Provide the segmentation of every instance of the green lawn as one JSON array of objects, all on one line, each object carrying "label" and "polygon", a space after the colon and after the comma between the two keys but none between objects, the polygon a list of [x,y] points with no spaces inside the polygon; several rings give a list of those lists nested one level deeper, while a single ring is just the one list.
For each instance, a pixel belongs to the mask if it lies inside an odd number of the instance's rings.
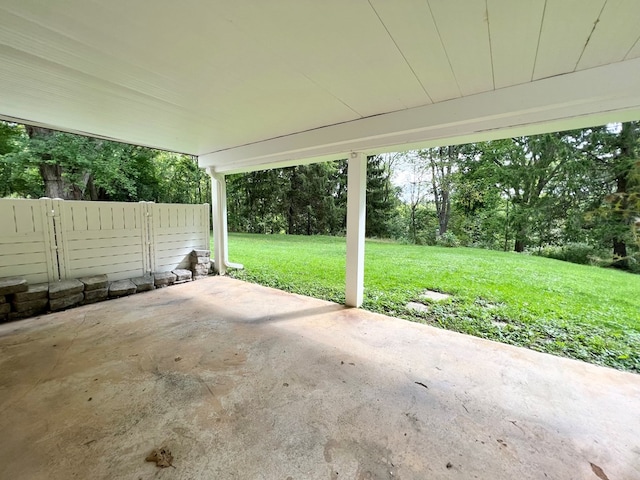
[{"label": "green lawn", "polygon": [[[414,246],[378,241],[367,241],[365,268],[365,309],[537,350],[640,373],[640,276],[602,268],[571,264],[546,258],[476,249]],[[231,261],[243,263],[246,270],[230,273],[236,278],[337,302],[344,302],[345,240],[337,237],[230,234],[229,251]],[[425,288],[452,294],[452,300],[428,303],[428,312],[420,313],[404,308],[407,302],[416,299]]]}]

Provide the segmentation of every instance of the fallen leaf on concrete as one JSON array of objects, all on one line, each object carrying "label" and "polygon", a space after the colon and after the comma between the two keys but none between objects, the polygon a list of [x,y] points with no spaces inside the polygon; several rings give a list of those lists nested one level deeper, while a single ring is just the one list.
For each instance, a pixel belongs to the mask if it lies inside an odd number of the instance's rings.
[{"label": "fallen leaf on concrete", "polygon": [[155,462],[158,467],[162,468],[173,467],[172,463],[173,457],[170,451],[166,447],[162,447],[154,450],[144,459],[148,462]]},{"label": "fallen leaf on concrete", "polygon": [[605,473],[602,469],[602,468],[595,464],[590,462],[591,467],[593,472],[597,476],[602,480],[609,480],[608,476]]}]

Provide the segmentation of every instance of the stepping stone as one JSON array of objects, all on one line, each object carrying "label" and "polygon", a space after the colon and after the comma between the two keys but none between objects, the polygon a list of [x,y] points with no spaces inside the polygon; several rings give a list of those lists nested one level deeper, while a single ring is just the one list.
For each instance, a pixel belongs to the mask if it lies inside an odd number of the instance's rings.
[{"label": "stepping stone", "polygon": [[71,307],[76,305],[83,301],[84,297],[84,293],[80,292],[81,293],[76,293],[63,297],[54,298],[49,300],[49,307],[51,311],[56,311]]},{"label": "stepping stone", "polygon": [[78,280],[74,279],[64,280],[57,282],[49,283],[49,299],[56,299],[65,297],[69,297],[76,294],[80,293],[84,291],[84,283]]},{"label": "stepping stone", "polygon": [[142,292],[151,290],[155,289],[154,280],[153,276],[149,275],[144,275],[144,276],[133,278],[130,281],[136,285],[136,292]]},{"label": "stepping stone", "polygon": [[157,287],[162,287],[170,285],[174,283],[176,279],[176,275],[170,272],[162,272],[153,274],[154,280],[154,285]]},{"label": "stepping stone", "polygon": [[79,279],[85,286],[85,292],[95,290],[108,288],[109,283],[107,275],[103,274],[102,275],[98,275],[83,277]]},{"label": "stepping stone", "polygon": [[106,300],[108,297],[109,290],[108,287],[97,289],[86,291],[84,293],[84,297],[83,304],[90,304]]},{"label": "stepping stone", "polygon": [[28,291],[28,285],[27,281],[23,278],[19,277],[12,277],[8,278],[0,279],[0,296],[2,296]]},{"label": "stepping stone", "polygon": [[119,280],[111,283],[109,289],[109,297],[120,297],[125,296],[136,293],[136,285],[129,280]]},{"label": "stepping stone", "polygon": [[425,290],[419,297],[421,299],[429,300],[434,301],[442,301],[451,298],[451,295],[434,291],[429,290]]},{"label": "stepping stone", "polygon": [[408,302],[405,307],[410,310],[412,310],[423,313],[426,313],[430,311],[429,307],[421,303],[415,302]]},{"label": "stepping stone", "polygon": [[15,293],[13,297],[13,302],[25,302],[33,300],[42,299],[48,299],[49,285],[48,283],[42,283],[44,284],[29,285],[27,291]]}]

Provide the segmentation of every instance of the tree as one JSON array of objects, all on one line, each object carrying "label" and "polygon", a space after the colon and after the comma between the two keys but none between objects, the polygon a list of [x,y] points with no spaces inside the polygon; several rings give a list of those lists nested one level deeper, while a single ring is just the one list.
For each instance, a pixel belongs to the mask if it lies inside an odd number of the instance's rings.
[{"label": "tree", "polygon": [[391,155],[380,155],[367,158],[367,168],[366,221],[365,231],[367,237],[390,238],[392,229],[390,222],[393,217],[396,213],[396,208],[399,202],[398,195],[398,190],[392,185],[391,178],[393,165],[397,160],[397,155],[389,154]]}]

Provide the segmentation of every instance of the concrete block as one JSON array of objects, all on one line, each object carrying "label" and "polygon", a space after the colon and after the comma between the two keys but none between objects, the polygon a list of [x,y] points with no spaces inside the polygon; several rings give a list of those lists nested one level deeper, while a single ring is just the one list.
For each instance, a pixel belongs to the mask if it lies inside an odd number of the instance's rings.
[{"label": "concrete block", "polygon": [[108,277],[104,274],[100,274],[102,275],[97,275],[85,277],[79,279],[85,286],[84,291],[90,291],[108,288],[109,284]]},{"label": "concrete block", "polygon": [[84,292],[84,297],[83,304],[89,304],[98,302],[106,300],[108,298],[109,288],[101,288],[99,289],[90,290]]},{"label": "concrete block", "polygon": [[209,265],[207,264],[197,264],[192,266],[191,270],[194,276],[197,275],[202,275],[206,276],[208,273],[209,269]]},{"label": "concrete block", "polygon": [[210,250],[204,250],[194,249],[193,251],[192,249],[191,256],[192,258],[205,257],[210,257]]},{"label": "concrete block", "polygon": [[190,281],[192,278],[192,273],[190,270],[184,269],[177,269],[172,271],[172,273],[176,275],[176,283]]},{"label": "concrete block", "polygon": [[154,285],[157,287],[161,287],[173,284],[176,280],[176,275],[170,272],[162,272],[153,274],[154,278]]},{"label": "concrete block", "polygon": [[11,304],[7,303],[3,303],[5,304],[0,304],[0,315],[4,315],[9,313],[11,310]]},{"label": "concrete block", "polygon": [[70,297],[76,294],[83,292],[85,286],[81,281],[74,279],[68,280],[61,280],[63,281],[49,283],[49,298],[54,299]]},{"label": "concrete block", "polygon": [[64,309],[78,304],[83,301],[84,297],[84,293],[80,292],[66,296],[50,299],[49,304],[51,311],[56,311]]},{"label": "concrete block", "polygon": [[34,299],[20,302],[13,301],[13,310],[17,312],[38,311],[46,311],[49,302],[49,298],[38,298]]},{"label": "concrete block", "polygon": [[145,275],[143,276],[130,279],[132,283],[135,284],[137,293],[151,290],[155,289],[154,280],[153,276],[149,275]]},{"label": "concrete block", "polygon": [[40,299],[47,299],[48,297],[49,286],[48,283],[42,283],[44,284],[29,285],[27,291],[15,293],[13,297],[13,302],[25,302]]},{"label": "concrete block", "polygon": [[41,315],[46,313],[46,309],[40,309],[27,310],[19,312],[15,311],[10,312],[7,316],[7,320],[11,321],[23,319],[36,316]]},{"label": "concrete block", "polygon": [[136,293],[136,285],[129,280],[119,280],[111,283],[109,287],[109,297],[120,297],[125,296]]},{"label": "concrete block", "polygon": [[8,278],[0,279],[0,296],[3,296],[23,292],[28,290],[28,285],[27,281],[23,278],[19,277],[12,277]]}]

